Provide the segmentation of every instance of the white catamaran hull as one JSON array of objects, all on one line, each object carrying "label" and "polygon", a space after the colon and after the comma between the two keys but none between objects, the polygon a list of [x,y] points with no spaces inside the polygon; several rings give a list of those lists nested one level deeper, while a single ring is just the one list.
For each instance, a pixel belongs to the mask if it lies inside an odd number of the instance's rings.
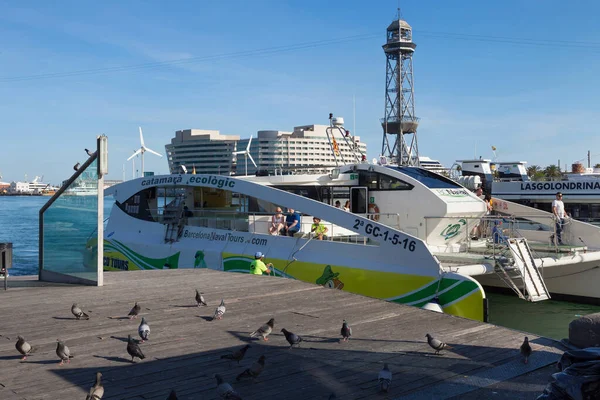
[{"label": "white catamaran hull", "polygon": [[[254,253],[260,251],[266,255],[266,262],[273,263],[276,275],[308,282],[332,288],[416,306],[422,306],[437,297],[444,311],[451,314],[479,320],[485,319],[485,293],[477,281],[470,277],[451,272],[440,274],[440,265],[422,240],[376,222],[307,198],[242,180],[187,175],[171,177],[176,183],[190,187],[213,186],[219,188],[225,187],[263,199],[301,209],[310,215],[327,215],[327,220],[352,231],[365,241],[347,243],[333,240],[320,241],[305,237],[289,237],[250,232],[241,230],[221,229],[218,221],[213,228],[181,225],[177,241],[165,241],[168,226],[162,223],[135,218],[117,206],[113,207],[105,232],[104,267],[108,270],[154,269],[171,268],[206,268],[235,272],[248,272]],[[163,177],[130,181],[111,191],[119,203],[154,184],[159,185]]]}]

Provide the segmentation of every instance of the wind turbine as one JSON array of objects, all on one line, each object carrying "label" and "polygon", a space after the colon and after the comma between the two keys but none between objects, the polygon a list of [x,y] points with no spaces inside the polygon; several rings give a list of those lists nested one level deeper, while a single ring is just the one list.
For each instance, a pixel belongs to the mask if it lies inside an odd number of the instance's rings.
[{"label": "wind turbine", "polygon": [[245,156],[245,174],[247,177],[248,173],[248,156],[256,169],[257,165],[253,159],[250,153],[250,148],[252,139],[252,135],[251,135],[247,146],[245,150],[232,152],[235,155],[239,155],[244,154]]},{"label": "wind turbine", "polygon": [[150,149],[145,146],[141,127],[139,127],[140,139],[141,147],[136,151],[126,160],[128,161],[132,159],[132,158],[139,154],[141,155],[141,175],[143,178],[144,174],[144,154],[145,152],[149,152],[156,155],[160,157],[162,157],[162,155]]}]

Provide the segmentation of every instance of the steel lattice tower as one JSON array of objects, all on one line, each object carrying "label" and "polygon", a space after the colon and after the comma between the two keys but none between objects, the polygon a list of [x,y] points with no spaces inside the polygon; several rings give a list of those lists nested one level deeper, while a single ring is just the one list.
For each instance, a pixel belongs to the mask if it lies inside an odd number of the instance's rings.
[{"label": "steel lattice tower", "polygon": [[415,115],[413,69],[412,57],[417,46],[412,40],[412,27],[399,17],[387,27],[387,42],[383,47],[386,57],[386,72],[385,115],[382,121],[383,133],[382,155],[387,157],[390,163],[411,166],[419,166],[419,158],[417,140],[417,129],[419,120]]}]

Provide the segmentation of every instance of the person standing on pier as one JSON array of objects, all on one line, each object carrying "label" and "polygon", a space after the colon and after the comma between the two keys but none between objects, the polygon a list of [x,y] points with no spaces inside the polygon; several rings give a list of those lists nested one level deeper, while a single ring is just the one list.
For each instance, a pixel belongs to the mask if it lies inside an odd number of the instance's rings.
[{"label": "person standing on pier", "polygon": [[258,275],[262,275],[264,271],[268,274],[272,273],[271,272],[272,263],[265,264],[263,260],[265,255],[261,253],[263,252],[256,252],[255,255],[255,259],[250,265],[250,273],[253,274]]},{"label": "person standing on pier", "polygon": [[562,200],[563,196],[562,192],[556,192],[556,198],[552,204],[552,211],[555,217],[556,225],[555,223],[556,237],[558,245],[563,245],[562,238],[562,233],[563,227],[565,223],[565,218],[568,216],[565,212],[564,204]]}]

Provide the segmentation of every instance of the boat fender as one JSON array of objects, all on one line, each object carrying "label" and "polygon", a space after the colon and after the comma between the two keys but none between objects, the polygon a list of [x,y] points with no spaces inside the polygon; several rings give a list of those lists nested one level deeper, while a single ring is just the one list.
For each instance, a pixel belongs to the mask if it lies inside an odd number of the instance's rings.
[{"label": "boat fender", "polygon": [[437,297],[436,297],[421,307],[424,309],[441,313],[443,313],[443,310],[441,306]]}]

